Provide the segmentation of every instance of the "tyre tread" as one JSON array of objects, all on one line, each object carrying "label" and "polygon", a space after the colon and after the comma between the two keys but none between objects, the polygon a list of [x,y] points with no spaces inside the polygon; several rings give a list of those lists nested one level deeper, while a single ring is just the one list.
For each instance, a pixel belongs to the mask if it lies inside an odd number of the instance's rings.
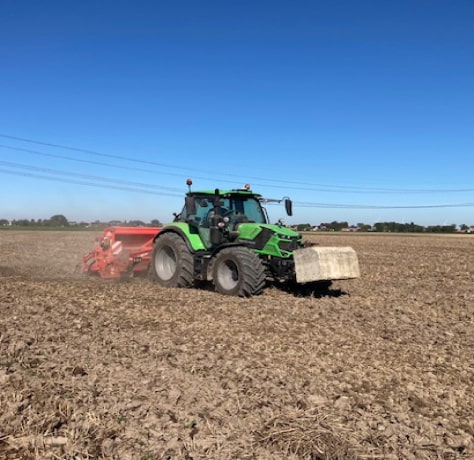
[{"label": "tyre tread", "polygon": [[[180,236],[175,233],[167,233],[158,237],[159,244],[162,246],[166,245],[172,248],[176,253],[178,258],[181,263],[176,276],[171,281],[163,282],[159,277],[153,268],[152,271],[153,279],[162,285],[169,287],[176,287],[183,288],[192,286],[194,279],[194,262],[193,257],[188,248],[184,240]],[[156,247],[153,253],[152,264],[154,263]]]},{"label": "tyre tread", "polygon": [[[241,265],[241,274],[243,277],[243,281],[235,295],[242,297],[248,297],[260,294],[264,289],[266,280],[265,269],[259,257],[252,251],[248,248],[240,246],[238,247],[226,248],[222,250],[218,257],[225,260],[225,256],[239,258]],[[216,289],[223,294],[228,294],[226,291],[219,290],[215,280]]]}]

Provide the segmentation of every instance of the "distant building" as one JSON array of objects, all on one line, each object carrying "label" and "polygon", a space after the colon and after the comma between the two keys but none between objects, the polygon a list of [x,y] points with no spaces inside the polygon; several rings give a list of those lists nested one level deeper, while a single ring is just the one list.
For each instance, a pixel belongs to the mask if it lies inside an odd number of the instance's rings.
[{"label": "distant building", "polygon": [[340,229],[344,232],[356,232],[360,231],[360,228],[357,226],[348,226],[350,227]]}]

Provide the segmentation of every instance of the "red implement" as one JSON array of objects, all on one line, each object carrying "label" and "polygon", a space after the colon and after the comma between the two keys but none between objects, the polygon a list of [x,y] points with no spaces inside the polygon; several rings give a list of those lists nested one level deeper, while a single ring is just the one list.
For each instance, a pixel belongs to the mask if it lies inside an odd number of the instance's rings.
[{"label": "red implement", "polygon": [[102,235],[97,238],[97,246],[89,253],[84,256],[82,267],[84,272],[97,274],[102,278],[120,278],[124,273],[132,274],[147,271],[149,267],[153,245],[153,240],[162,227],[118,227],[114,226],[105,228]]}]

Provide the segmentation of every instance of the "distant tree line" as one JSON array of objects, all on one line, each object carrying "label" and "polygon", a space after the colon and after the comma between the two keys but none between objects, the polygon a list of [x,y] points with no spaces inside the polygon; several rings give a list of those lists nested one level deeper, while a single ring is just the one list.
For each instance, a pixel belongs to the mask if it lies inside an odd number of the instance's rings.
[{"label": "distant tree line", "polygon": [[43,227],[47,228],[56,227],[66,227],[71,228],[78,227],[82,228],[89,227],[103,227],[112,225],[119,226],[160,226],[161,224],[158,219],[154,219],[150,222],[146,223],[140,220],[133,220],[127,221],[115,220],[106,222],[98,221],[98,220],[91,222],[71,222],[63,215],[59,214],[53,216],[48,219],[19,219],[9,220],[4,218],[0,219],[0,226],[23,227]]},{"label": "distant tree line", "polygon": [[322,231],[356,231],[406,233],[454,233],[458,231],[468,232],[474,228],[474,226],[469,226],[465,224],[461,224],[458,228],[456,224],[444,225],[440,225],[424,226],[413,223],[386,222],[378,222],[372,225],[363,223],[359,223],[356,225],[349,225],[347,221],[335,221],[331,222],[324,222],[316,226],[307,223],[303,224],[299,224],[295,226],[296,230],[301,231],[309,231],[313,230]]},{"label": "distant tree line", "polygon": [[434,233],[452,233],[456,232],[457,227],[455,224],[445,225],[424,226],[418,225],[412,222],[410,223],[384,222],[380,222],[373,225],[373,231],[380,232],[389,232],[412,233],[419,233],[423,232]]},{"label": "distant tree line", "polygon": [[6,219],[0,219],[0,225],[5,226],[38,227],[65,227],[70,225],[67,219],[64,215],[55,215],[48,219],[15,219],[10,221]]},{"label": "distant tree line", "polygon": [[[359,223],[356,225],[351,225],[346,221],[333,221],[322,223],[318,226],[307,223],[294,225],[294,228],[299,231],[310,231],[314,230],[323,231],[357,231],[407,233],[454,233],[460,231],[469,233],[474,230],[474,226],[469,226],[462,223],[458,228],[456,224],[444,225],[422,226],[414,223],[382,222],[378,222],[372,225],[363,223]],[[12,220],[4,219],[0,219],[0,227],[41,227],[50,228],[54,227],[83,228],[89,227],[98,228],[102,228],[108,226],[141,226],[145,227],[150,226],[156,227],[162,225],[158,219],[153,219],[149,223],[139,220],[114,220],[106,222],[99,221],[87,222],[71,222],[62,214],[52,215],[49,219],[18,219]]]}]

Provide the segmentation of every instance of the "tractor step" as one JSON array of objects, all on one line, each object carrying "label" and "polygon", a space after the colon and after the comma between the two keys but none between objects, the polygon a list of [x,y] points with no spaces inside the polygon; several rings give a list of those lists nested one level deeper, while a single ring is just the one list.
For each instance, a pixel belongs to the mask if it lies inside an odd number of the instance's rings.
[{"label": "tractor step", "polygon": [[312,281],[333,280],[340,280],[358,278],[360,273],[357,255],[353,248],[349,247],[323,247],[313,246],[300,249],[294,251],[294,256],[296,279],[297,283],[303,283]]}]

